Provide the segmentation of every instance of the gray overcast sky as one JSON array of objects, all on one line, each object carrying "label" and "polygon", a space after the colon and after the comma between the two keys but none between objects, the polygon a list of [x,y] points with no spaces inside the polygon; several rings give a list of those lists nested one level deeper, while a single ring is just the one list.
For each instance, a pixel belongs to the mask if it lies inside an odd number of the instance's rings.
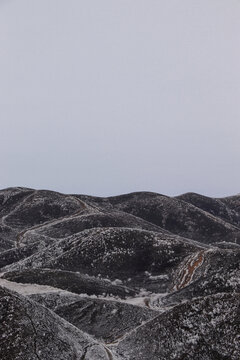
[{"label": "gray overcast sky", "polygon": [[37,0],[0,0],[0,157],[1,165],[0,188],[17,185],[39,188],[47,188],[69,193],[85,193],[102,196],[142,190],[154,191],[171,195],[192,191],[214,196],[221,196],[240,193],[240,0]]}]

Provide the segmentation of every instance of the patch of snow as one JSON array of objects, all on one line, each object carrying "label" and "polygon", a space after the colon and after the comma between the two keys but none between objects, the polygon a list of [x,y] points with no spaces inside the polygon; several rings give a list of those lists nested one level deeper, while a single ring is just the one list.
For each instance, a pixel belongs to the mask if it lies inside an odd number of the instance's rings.
[{"label": "patch of snow", "polygon": [[8,289],[19,293],[23,295],[28,295],[44,293],[55,292],[59,292],[71,294],[70,292],[58,288],[50,287],[52,286],[33,284],[25,284],[9,281],[5,279],[0,278],[0,286],[2,286]]}]

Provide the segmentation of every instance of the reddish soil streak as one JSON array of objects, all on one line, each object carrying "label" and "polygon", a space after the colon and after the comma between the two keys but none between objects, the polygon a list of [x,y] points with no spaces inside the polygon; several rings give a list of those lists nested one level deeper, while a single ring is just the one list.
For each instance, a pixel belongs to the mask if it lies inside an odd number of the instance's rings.
[{"label": "reddish soil streak", "polygon": [[[198,255],[198,256],[192,264],[192,258],[187,265],[187,268],[183,273],[180,279],[180,283],[177,286],[177,290],[181,289],[188,285],[196,269],[202,264],[203,260],[203,255],[204,251],[200,251]],[[184,282],[183,280],[184,278]]]}]

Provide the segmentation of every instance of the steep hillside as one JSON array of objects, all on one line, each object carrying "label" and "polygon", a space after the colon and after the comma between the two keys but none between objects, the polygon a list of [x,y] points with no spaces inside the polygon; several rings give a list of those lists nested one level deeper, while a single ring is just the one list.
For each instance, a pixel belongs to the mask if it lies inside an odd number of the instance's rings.
[{"label": "steep hillside", "polygon": [[101,359],[105,360],[109,360],[108,354],[105,348],[90,337],[65,321],[46,308],[16,293],[10,291],[0,286],[0,358],[6,360],[18,359],[23,360],[27,359],[36,360],[42,359],[46,360],[53,359],[59,360],[88,359],[97,360]]},{"label": "steep hillside", "polygon": [[46,306],[78,328],[94,336],[98,339],[107,343],[112,343],[121,338],[137,326],[138,326],[158,315],[158,311],[152,310],[146,307],[135,306],[131,304],[107,299],[96,299],[84,296],[71,295],[67,294],[65,295],[54,292],[40,294],[30,295],[30,298]]},{"label": "steep hillside", "polygon": [[191,193],[173,197],[147,192],[134,193],[106,198],[83,195],[65,195],[51,191],[20,188],[9,188],[0,191],[0,359],[13,360],[57,359],[88,360],[240,360],[240,330],[239,326],[240,308],[240,195],[218,199]]},{"label": "steep hillside", "polygon": [[132,214],[167,230],[173,233],[207,243],[214,243],[220,238],[224,241],[231,241],[240,243],[239,230],[238,226],[240,217],[240,212],[232,211],[232,215],[226,216],[219,216],[219,213],[207,210],[207,206],[202,206],[202,198],[200,195],[196,201],[184,201],[189,196],[183,196],[172,198],[154,193],[149,193],[141,192],[139,193],[134,193],[106,199],[92,198],[83,196],[79,198],[89,204],[107,209],[117,209]]},{"label": "steep hillside", "polygon": [[223,294],[215,296],[202,298],[182,304],[151,320],[142,326],[138,327],[125,337],[117,346],[115,351],[125,360],[138,360],[141,353],[141,360],[178,359],[191,360],[195,359],[214,360],[238,360],[240,352],[240,343],[239,339],[240,333],[239,310],[240,304],[240,298],[239,294]]}]

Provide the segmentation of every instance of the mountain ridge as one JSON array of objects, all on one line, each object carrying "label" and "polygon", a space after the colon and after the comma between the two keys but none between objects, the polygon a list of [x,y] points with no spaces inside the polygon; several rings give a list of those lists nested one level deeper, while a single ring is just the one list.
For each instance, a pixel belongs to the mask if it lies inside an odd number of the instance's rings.
[{"label": "mountain ridge", "polygon": [[[8,323],[0,327],[0,355],[7,360],[47,359],[48,353],[41,347],[46,345],[42,336],[43,326],[50,329],[57,328],[56,337],[49,337],[49,345],[52,350],[51,358],[89,360],[135,360],[141,355],[142,359],[223,360],[240,358],[238,335],[239,296],[240,292],[240,195],[221,198],[212,198],[194,193],[187,193],[173,197],[151,192],[138,192],[108,197],[101,197],[73,194],[62,194],[58,192],[17,187],[0,190],[0,320],[8,319]],[[228,340],[223,342],[217,333],[223,329],[228,333]],[[65,353],[57,348],[65,336],[69,341],[63,346]],[[39,325],[40,342],[32,335]],[[25,341],[20,335],[21,323],[27,335]],[[87,340],[83,346],[76,340],[76,336]],[[43,313],[49,317],[49,323],[44,322]],[[206,318],[211,319],[212,324],[208,326]],[[22,311],[19,301],[26,310]],[[17,347],[21,338],[22,346]],[[184,327],[179,319],[184,319]]]}]

